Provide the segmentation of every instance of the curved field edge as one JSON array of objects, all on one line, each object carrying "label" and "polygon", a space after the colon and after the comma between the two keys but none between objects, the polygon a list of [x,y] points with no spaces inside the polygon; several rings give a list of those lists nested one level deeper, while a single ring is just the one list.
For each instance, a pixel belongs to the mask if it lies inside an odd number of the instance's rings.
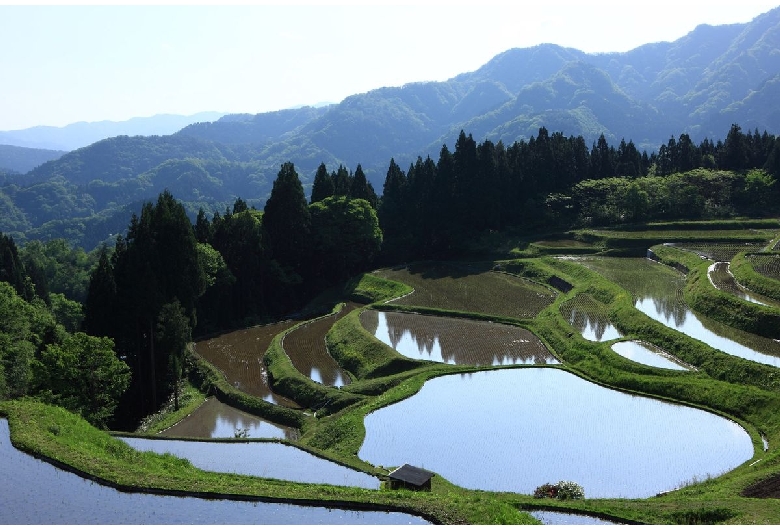
[{"label": "curved field edge", "polygon": [[774,252],[768,253],[740,253],[733,259],[730,265],[730,269],[736,280],[745,287],[761,295],[766,296],[780,302],[780,280],[762,274],[755,270],[750,258],[753,256],[770,258],[780,262],[780,253]]}]

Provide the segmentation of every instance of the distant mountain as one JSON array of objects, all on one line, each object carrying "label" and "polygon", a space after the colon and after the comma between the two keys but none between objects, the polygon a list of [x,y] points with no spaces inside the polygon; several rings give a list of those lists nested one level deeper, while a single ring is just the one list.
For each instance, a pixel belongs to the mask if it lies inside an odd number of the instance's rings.
[{"label": "distant mountain", "polygon": [[124,121],[77,122],[63,127],[39,126],[26,129],[7,131],[0,131],[0,144],[41,149],[68,151],[84,147],[102,139],[122,135],[141,135],[145,136],[158,135],[169,135],[193,123],[204,121],[213,121],[218,119],[225,113],[213,112],[203,112],[189,116],[162,114],[149,117],[139,117]]},{"label": "distant mountain", "polygon": [[[745,131],[780,132],[780,8],[776,8],[747,23],[718,26],[701,25],[677,41],[647,44],[625,53],[590,54],[552,44],[507,50],[476,70],[442,82],[411,83],[400,87],[383,88],[348,97],[339,104],[291,109],[268,113],[227,115],[213,121],[201,119],[168,136],[117,136],[85,146],[13,179],[16,185],[0,187],[0,202],[8,213],[0,222],[0,231],[15,230],[18,236],[42,237],[44,224],[46,234],[80,234],[82,244],[97,242],[125,205],[155,198],[163,186],[182,199],[191,214],[199,207],[221,211],[239,196],[261,209],[282,163],[292,160],[308,193],[317,167],[323,161],[331,172],[341,164],[353,171],[359,163],[376,190],[380,193],[391,157],[405,170],[418,156],[436,159],[444,143],[452,149],[461,129],[480,142],[486,139],[507,144],[537,135],[540,127],[569,136],[582,136],[589,146],[603,133],[612,146],[624,139],[651,153],[684,132],[695,142],[724,139],[733,122]],[[101,218],[100,230],[88,219]]]},{"label": "distant mountain", "polygon": [[65,151],[59,151],[21,147],[10,145],[0,145],[0,171],[8,171],[16,173],[25,173],[31,170],[47,161],[54,160],[65,154]]}]

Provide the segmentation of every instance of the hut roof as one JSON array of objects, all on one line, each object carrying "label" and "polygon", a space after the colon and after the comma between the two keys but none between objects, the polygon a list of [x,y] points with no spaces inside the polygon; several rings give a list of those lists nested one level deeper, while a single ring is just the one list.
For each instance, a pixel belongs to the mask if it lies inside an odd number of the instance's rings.
[{"label": "hut roof", "polygon": [[412,484],[419,487],[429,480],[434,476],[434,473],[421,468],[416,467],[406,464],[405,464],[389,474],[390,478]]}]

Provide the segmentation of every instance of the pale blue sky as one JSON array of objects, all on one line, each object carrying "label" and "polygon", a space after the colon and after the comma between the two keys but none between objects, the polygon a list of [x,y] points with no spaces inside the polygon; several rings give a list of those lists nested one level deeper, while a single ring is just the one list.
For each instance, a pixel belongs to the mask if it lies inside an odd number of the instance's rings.
[{"label": "pale blue sky", "polygon": [[338,102],[349,95],[385,86],[400,86],[408,82],[445,80],[464,72],[473,71],[504,50],[549,42],[590,52],[627,51],[645,43],[679,39],[700,24],[744,23],[778,5],[777,1],[745,0],[718,1],[638,2],[622,0],[503,2],[449,2],[420,0],[412,3],[348,2],[339,6],[322,2],[220,6],[198,5],[82,5],[0,6],[0,130],[14,130],[39,125],[61,126],[78,121],[120,120],[163,113],[192,114],[203,111],[256,113],[322,102]]}]

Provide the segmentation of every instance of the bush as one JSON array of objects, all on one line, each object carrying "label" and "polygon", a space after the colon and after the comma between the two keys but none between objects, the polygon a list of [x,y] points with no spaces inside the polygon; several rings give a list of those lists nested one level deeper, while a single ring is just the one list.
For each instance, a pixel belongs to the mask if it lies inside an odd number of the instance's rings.
[{"label": "bush", "polygon": [[537,487],[533,494],[534,498],[556,498],[560,500],[575,499],[580,499],[584,498],[584,491],[582,487],[575,482],[571,481],[560,481],[555,485],[547,483],[541,486]]}]

